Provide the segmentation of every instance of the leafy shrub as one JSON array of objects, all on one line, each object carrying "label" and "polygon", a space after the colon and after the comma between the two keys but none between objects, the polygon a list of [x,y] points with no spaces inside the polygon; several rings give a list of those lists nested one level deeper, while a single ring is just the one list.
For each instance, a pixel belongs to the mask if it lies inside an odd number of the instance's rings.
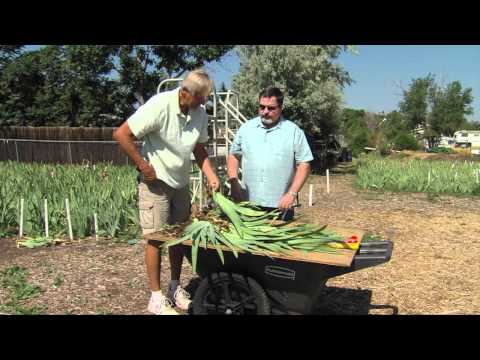
[{"label": "leafy shrub", "polygon": [[408,133],[404,132],[400,132],[394,139],[394,145],[395,149],[400,150],[417,150],[419,149],[419,145],[415,137],[412,135]]},{"label": "leafy shrub", "polygon": [[428,148],[427,152],[434,153],[441,153],[452,154],[456,152],[452,149],[447,147],[433,147],[429,149]]}]

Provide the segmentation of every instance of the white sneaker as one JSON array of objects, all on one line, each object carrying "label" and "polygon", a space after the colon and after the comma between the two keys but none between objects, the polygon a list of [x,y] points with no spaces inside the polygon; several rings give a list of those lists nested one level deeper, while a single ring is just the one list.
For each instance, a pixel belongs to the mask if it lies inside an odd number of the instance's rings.
[{"label": "white sneaker", "polygon": [[184,311],[188,310],[190,303],[191,305],[190,294],[186,291],[179,285],[178,285],[176,289],[174,291],[170,290],[169,293],[169,299],[180,309]]},{"label": "white sneaker", "polygon": [[155,314],[156,315],[179,315],[179,314],[172,306],[172,305],[171,301],[164,296],[155,297],[152,295],[149,302],[147,310],[151,313]]}]

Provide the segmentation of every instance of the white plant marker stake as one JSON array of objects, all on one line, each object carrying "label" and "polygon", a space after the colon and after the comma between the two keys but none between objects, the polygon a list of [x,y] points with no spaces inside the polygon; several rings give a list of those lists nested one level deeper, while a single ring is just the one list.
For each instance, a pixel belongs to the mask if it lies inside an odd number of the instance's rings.
[{"label": "white plant marker stake", "polygon": [[311,207],[313,203],[313,198],[312,200],[313,192],[313,184],[310,184],[309,187],[309,207]]},{"label": "white plant marker stake", "polygon": [[97,242],[98,240],[98,226],[97,217],[97,213],[94,213],[94,222],[95,234],[95,238]]},{"label": "white plant marker stake", "polygon": [[47,200],[45,197],[44,202],[44,207],[45,213],[44,211],[45,228],[45,233],[47,239],[49,237],[48,220],[48,211]]},{"label": "white plant marker stake", "polygon": [[201,170],[199,172],[199,209],[202,210],[203,202],[203,174]]},{"label": "white plant marker stake", "polygon": [[20,216],[19,233],[19,238],[22,238],[23,234],[23,220],[24,204],[24,200],[25,199],[21,198],[20,203]]},{"label": "white plant marker stake", "polygon": [[73,240],[73,236],[71,220],[70,213],[69,203],[69,199],[67,197],[65,200],[66,211],[67,217],[67,221],[69,233],[69,237],[71,241]]},{"label": "white plant marker stake", "polygon": [[192,205],[194,203],[197,196],[198,189],[197,178],[192,178],[192,184],[193,192],[191,200]]},{"label": "white plant marker stake", "polygon": [[330,188],[329,173],[329,169],[326,170],[327,182],[327,194],[331,193],[330,192]]}]

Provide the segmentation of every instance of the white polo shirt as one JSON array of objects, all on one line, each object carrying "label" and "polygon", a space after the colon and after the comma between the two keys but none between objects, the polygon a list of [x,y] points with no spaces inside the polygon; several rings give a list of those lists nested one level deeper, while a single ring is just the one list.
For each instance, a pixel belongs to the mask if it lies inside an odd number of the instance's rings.
[{"label": "white polo shirt", "polygon": [[190,157],[196,143],[206,143],[208,139],[208,116],[203,106],[199,106],[196,110],[191,110],[187,116],[181,113],[179,102],[179,94],[180,88],[171,91],[163,92],[152,97],[133,114],[127,121],[129,127],[136,138],[143,139],[142,154],[154,168],[158,178],[174,188],[179,189],[188,186],[191,162]]}]

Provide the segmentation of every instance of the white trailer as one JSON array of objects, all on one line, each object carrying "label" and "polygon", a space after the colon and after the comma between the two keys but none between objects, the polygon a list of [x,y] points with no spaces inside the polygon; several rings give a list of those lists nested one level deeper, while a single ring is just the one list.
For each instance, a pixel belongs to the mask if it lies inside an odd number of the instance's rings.
[{"label": "white trailer", "polygon": [[470,148],[472,154],[480,155],[480,130],[462,130],[454,133],[455,147]]}]

